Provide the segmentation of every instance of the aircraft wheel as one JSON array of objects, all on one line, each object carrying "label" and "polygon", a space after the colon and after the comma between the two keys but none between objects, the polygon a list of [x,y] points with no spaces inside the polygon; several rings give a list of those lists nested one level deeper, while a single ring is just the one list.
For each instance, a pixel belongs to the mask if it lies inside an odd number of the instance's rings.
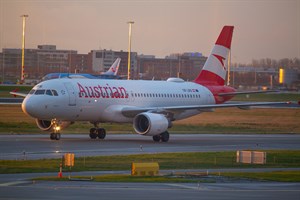
[{"label": "aircraft wheel", "polygon": [[97,129],[95,128],[91,128],[90,130],[90,134],[89,135],[91,139],[96,139],[97,137]]},{"label": "aircraft wheel", "polygon": [[98,134],[97,135],[99,139],[104,139],[106,136],[106,130],[104,128],[101,128],[97,129],[97,131]]},{"label": "aircraft wheel", "polygon": [[161,137],[160,135],[156,135],[154,136],[153,137],[153,141],[158,142],[160,141]]},{"label": "aircraft wheel", "polygon": [[50,135],[50,139],[53,140],[57,139],[55,137],[55,133],[51,133]]},{"label": "aircraft wheel", "polygon": [[168,131],[166,131],[160,134],[161,138],[161,141],[164,142],[168,142],[169,138],[169,134]]},{"label": "aircraft wheel", "polygon": [[59,133],[51,133],[50,135],[50,139],[53,140],[60,140],[61,136],[61,134]]},{"label": "aircraft wheel", "polygon": [[61,134],[60,133],[56,133],[55,136],[55,140],[60,140],[61,136]]}]

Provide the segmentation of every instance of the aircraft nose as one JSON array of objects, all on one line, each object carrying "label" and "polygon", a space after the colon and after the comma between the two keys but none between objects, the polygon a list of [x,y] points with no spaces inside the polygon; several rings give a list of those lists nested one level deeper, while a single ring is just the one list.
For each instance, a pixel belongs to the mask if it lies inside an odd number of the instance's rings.
[{"label": "aircraft nose", "polygon": [[34,117],[35,117],[36,112],[34,108],[34,104],[31,99],[30,96],[29,98],[25,98],[22,103],[22,108],[23,112],[29,116]]}]

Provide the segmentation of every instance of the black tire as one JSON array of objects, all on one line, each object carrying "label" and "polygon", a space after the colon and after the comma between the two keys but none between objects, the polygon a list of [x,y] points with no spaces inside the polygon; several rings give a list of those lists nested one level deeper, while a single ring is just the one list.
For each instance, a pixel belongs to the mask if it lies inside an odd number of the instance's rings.
[{"label": "black tire", "polygon": [[55,140],[60,140],[61,136],[61,134],[60,133],[56,133],[55,136]]},{"label": "black tire", "polygon": [[106,136],[106,130],[104,128],[101,128],[97,129],[97,135],[99,139],[104,139]]},{"label": "black tire", "polygon": [[50,139],[53,140],[55,140],[55,133],[51,133],[50,135]]},{"label": "black tire", "polygon": [[169,135],[168,131],[166,131],[160,134],[161,138],[161,141],[164,142],[168,142],[169,140]]},{"label": "black tire", "polygon": [[95,128],[91,128],[90,130],[90,134],[89,135],[91,139],[96,139],[97,137],[97,129]]},{"label": "black tire", "polygon": [[160,135],[157,135],[153,136],[153,141],[155,142],[159,142],[161,140],[161,136]]}]

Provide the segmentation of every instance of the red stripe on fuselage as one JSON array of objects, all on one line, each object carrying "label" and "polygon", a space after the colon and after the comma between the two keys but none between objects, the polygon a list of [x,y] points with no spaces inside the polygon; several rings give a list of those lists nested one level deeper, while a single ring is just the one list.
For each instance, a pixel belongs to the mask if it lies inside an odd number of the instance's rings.
[{"label": "red stripe on fuselage", "polygon": [[216,104],[220,104],[230,100],[230,99],[234,97],[234,95],[226,96],[220,96],[217,94],[224,93],[228,93],[235,92],[237,91],[233,88],[228,86],[221,86],[207,85],[203,85],[204,87],[208,88],[213,95],[215,100]]},{"label": "red stripe on fuselage", "polygon": [[235,92],[237,91],[233,88],[228,86],[224,86],[225,80],[216,74],[206,70],[202,70],[201,72],[194,82],[202,85],[210,90],[210,91],[213,95],[217,104],[223,103],[231,99],[234,95],[230,96],[220,96],[217,94],[224,93]]},{"label": "red stripe on fuselage", "polygon": [[221,77],[214,73],[206,70],[202,70],[198,76],[194,81],[195,82],[202,85],[216,85],[223,86],[225,82],[225,80]]}]

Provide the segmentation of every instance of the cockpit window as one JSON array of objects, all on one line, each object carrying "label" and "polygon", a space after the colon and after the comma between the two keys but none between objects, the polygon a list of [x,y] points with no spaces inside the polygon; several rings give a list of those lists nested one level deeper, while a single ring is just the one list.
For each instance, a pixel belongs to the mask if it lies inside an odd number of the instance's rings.
[{"label": "cockpit window", "polygon": [[35,90],[33,89],[28,93],[30,94],[34,94]]},{"label": "cockpit window", "polygon": [[52,90],[46,90],[46,95],[53,96],[53,95],[51,91]]},{"label": "cockpit window", "polygon": [[35,95],[44,95],[45,94],[45,90],[36,90]]},{"label": "cockpit window", "polygon": [[54,96],[58,96],[58,94],[56,90],[52,90],[52,92]]}]

